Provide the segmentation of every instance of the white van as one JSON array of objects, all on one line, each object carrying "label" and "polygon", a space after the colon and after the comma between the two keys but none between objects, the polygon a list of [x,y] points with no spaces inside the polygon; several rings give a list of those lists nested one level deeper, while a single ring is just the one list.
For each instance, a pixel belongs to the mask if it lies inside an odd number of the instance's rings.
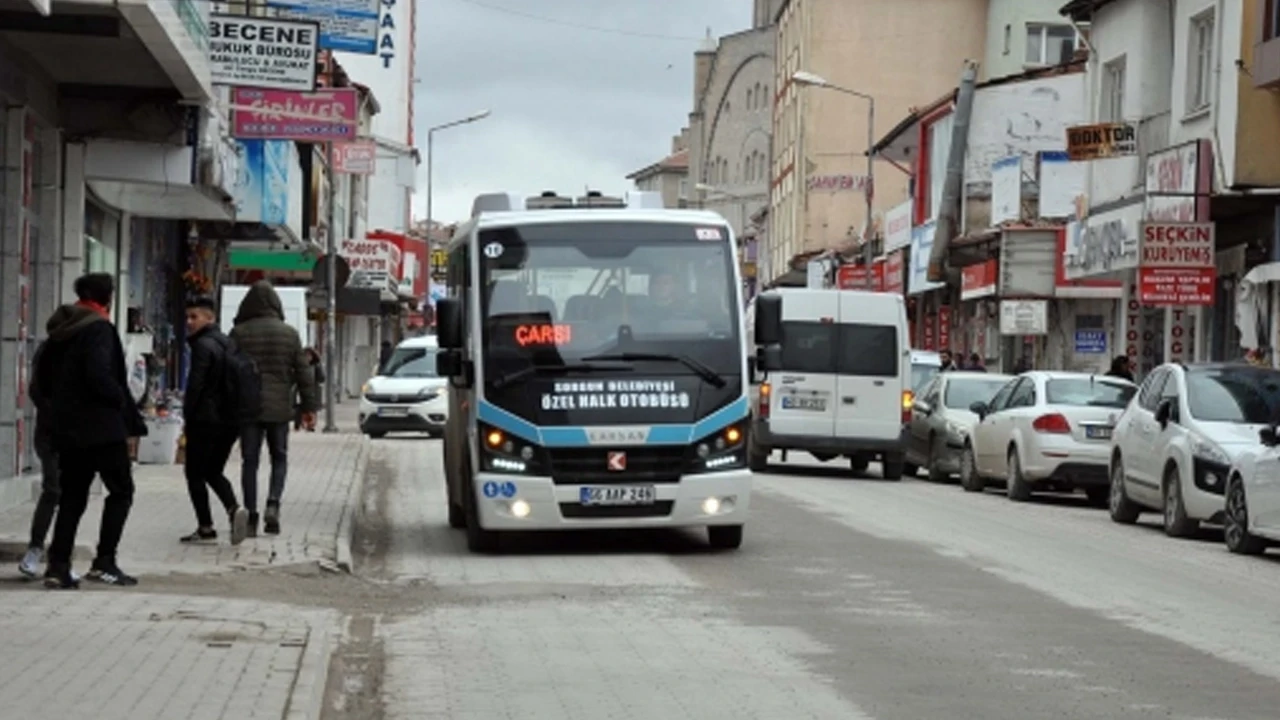
[{"label": "white van", "polygon": [[885,479],[899,480],[904,472],[906,441],[904,427],[910,411],[912,365],[905,302],[901,295],[850,290],[780,289],[771,291],[782,298],[781,369],[771,371],[760,385],[753,407],[750,464],[753,470],[764,470],[771,450],[803,450],[824,461],[839,457],[849,457],[853,471],[862,472],[873,459],[882,461]]}]

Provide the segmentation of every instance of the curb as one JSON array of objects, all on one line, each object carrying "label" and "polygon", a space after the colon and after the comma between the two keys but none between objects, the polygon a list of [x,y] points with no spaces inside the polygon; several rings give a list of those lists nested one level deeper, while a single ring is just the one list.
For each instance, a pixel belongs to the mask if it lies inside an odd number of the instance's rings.
[{"label": "curb", "polygon": [[350,487],[339,523],[336,541],[336,564],[344,573],[353,573],[354,566],[352,548],[354,533],[354,522],[357,509],[362,501],[371,445],[368,437],[360,434],[358,452],[355,471],[356,476]]},{"label": "curb", "polygon": [[327,623],[327,627],[312,626],[308,632],[308,639],[295,678],[295,684],[290,693],[287,709],[283,720],[319,720],[323,713],[332,650],[334,646],[334,636],[342,631],[341,623],[335,620]]}]

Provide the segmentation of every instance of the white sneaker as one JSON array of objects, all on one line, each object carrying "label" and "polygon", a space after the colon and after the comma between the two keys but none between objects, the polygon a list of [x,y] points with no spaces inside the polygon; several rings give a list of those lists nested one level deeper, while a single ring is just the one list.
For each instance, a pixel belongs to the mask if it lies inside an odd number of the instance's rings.
[{"label": "white sneaker", "polygon": [[23,557],[19,564],[19,570],[21,574],[29,578],[35,578],[40,575],[40,571],[44,558],[44,554],[42,548],[29,548]]}]

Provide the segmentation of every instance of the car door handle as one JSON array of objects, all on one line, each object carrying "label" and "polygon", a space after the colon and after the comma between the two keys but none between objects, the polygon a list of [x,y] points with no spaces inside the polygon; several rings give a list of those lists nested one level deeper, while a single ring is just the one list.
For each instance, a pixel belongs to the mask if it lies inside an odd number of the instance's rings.
[{"label": "car door handle", "polygon": [[846,405],[854,405],[857,399],[853,396],[842,396],[842,403]]}]

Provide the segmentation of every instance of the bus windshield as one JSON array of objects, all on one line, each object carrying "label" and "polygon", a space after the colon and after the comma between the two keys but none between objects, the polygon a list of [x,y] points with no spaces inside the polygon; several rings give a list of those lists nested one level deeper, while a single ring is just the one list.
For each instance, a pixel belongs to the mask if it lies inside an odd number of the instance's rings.
[{"label": "bus windshield", "polygon": [[[518,370],[523,366],[577,364],[592,356],[625,353],[680,355],[724,375],[742,371],[737,294],[733,279],[733,256],[725,228],[668,223],[602,222],[592,223],[535,224],[483,231],[478,238],[485,359],[489,377]],[[670,373],[688,372],[680,364],[672,364]]]}]

